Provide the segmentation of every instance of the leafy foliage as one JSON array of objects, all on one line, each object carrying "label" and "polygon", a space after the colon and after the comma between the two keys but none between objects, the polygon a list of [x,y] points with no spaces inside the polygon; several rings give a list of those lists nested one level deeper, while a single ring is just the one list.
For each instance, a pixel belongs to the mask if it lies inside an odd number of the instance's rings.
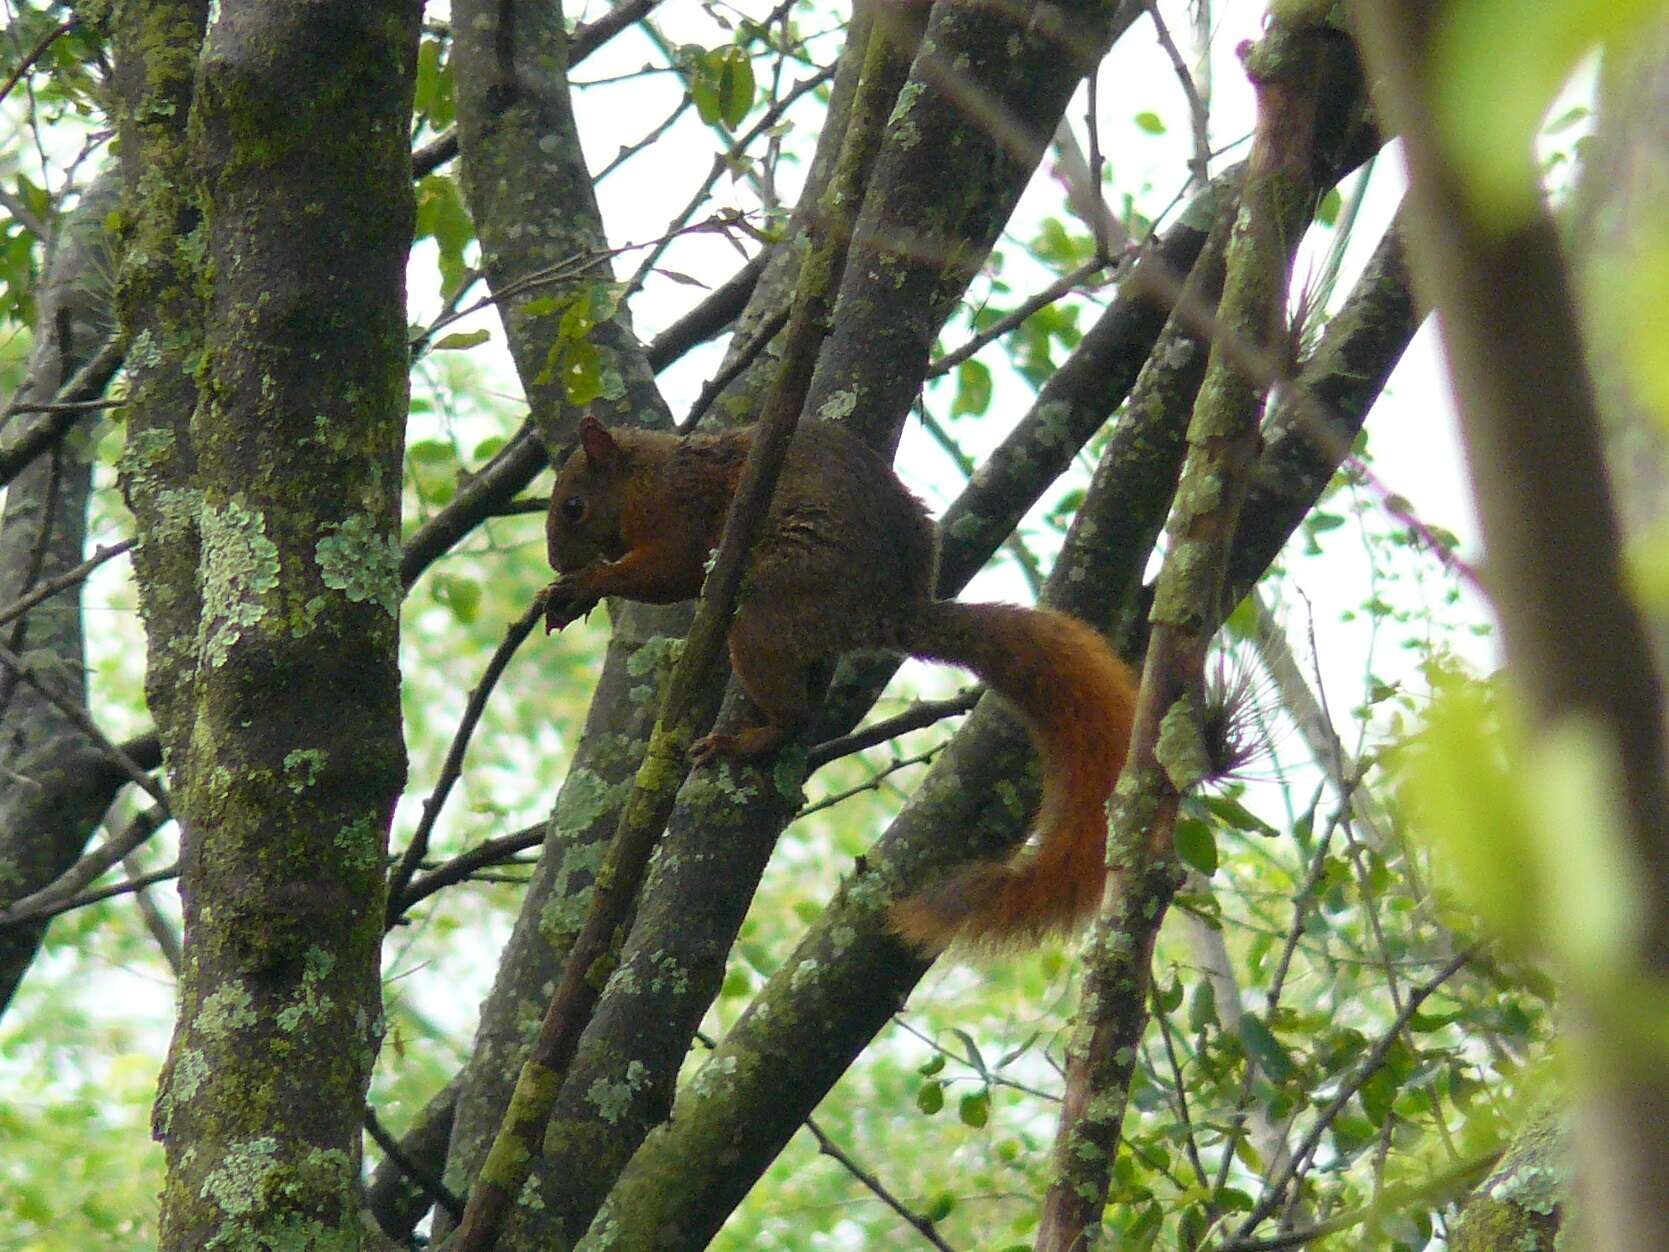
[{"label": "leafy foliage", "polygon": [[[1564,742],[1548,760],[1517,749],[1489,680],[1493,642],[1453,563],[1470,546],[1376,479],[1378,435],[1362,440],[1260,589],[1304,695],[1326,711],[1327,740],[1306,739],[1291,674],[1250,697],[1269,743],[1244,775],[1190,800],[1175,842],[1189,877],[1156,951],[1152,1021],[1139,1051],[1106,1224],[1112,1247],[1218,1247],[1313,1131],[1283,1210],[1294,1224],[1360,1211],[1361,1219],[1308,1245],[1320,1249],[1441,1247],[1455,1179],[1495,1150],[1550,1083],[1548,983],[1535,954],[1557,918],[1556,959],[1599,977],[1630,921],[1627,862],[1601,839],[1575,873],[1557,838],[1573,808],[1603,812],[1608,780],[1590,744]],[[818,1127],[955,1247],[1030,1247],[1045,1186],[1078,971],[1070,947],[1054,945],[979,966],[943,962],[817,1111]],[[169,968],[152,934],[178,917],[170,891],[152,887],[148,922],[130,893],[59,917],[0,1031],[0,1105],[0,1210],[8,1219],[0,1247],[151,1247],[161,1159],[144,1126],[173,1008]],[[717,7],[625,33],[575,96],[581,128],[624,150],[622,173],[601,186],[603,207],[638,244],[653,237],[643,205],[695,186],[752,115],[782,99],[789,70],[832,59],[845,11],[821,3],[733,20]],[[418,343],[401,501],[408,540],[504,450],[522,414],[499,330],[479,297],[480,247],[456,175],[443,167],[420,178],[411,290]],[[396,850],[410,839],[487,658],[548,576],[536,513],[490,517],[416,582],[402,606],[403,700],[411,782],[393,821]],[[526,305],[554,325],[544,369],[575,407],[618,393],[621,377],[593,332],[630,308],[646,338],[696,300],[680,277],[715,285],[782,213],[811,158],[822,102],[813,97],[782,118],[698,200],[712,229],[679,233],[638,284],[607,279]],[[398,1132],[469,1055],[476,1011],[521,900],[529,853],[428,898],[389,934],[384,963],[388,1032],[370,1101]],[[941,723],[824,767],[756,895],[704,1031],[719,1038],[734,1025],[836,886],[906,799],[953,727]],[[608,634],[602,613],[517,656],[470,742],[460,785],[436,824],[430,863],[542,821],[581,730]],[[1577,55],[1646,7],[1475,2],[1454,7],[1455,142],[1475,152],[1480,188],[1505,185],[1497,153],[1530,136]],[[959,457],[909,438],[899,466],[924,497],[947,499],[1067,359],[1117,290],[1100,271],[928,385],[920,405]],[[91,20],[55,43],[7,103],[0,186],[41,223],[55,221],[110,152],[102,115],[107,53]],[[802,1132],[733,1215],[717,1248],[897,1247],[909,1235],[892,1209]],[[1106,196],[1133,242],[1166,220],[1187,184],[1187,147],[1169,64],[1141,51],[1150,66],[1100,112],[1118,169],[1102,171]],[[941,335],[940,354],[982,334],[1097,256],[1094,235],[1043,177]],[[96,719],[109,730],[138,733],[146,726],[133,589],[111,568],[91,586],[87,619]],[[1103,435],[1031,512],[972,594],[1015,597],[1053,554],[1084,493]],[[44,246],[16,213],[0,226],[0,380],[16,386],[35,313]],[[457,88],[444,16],[435,12],[418,54],[412,138],[421,147],[454,125]],[[1353,251],[1354,196],[1381,195],[1373,173],[1323,200],[1303,263]],[[99,543],[132,533],[113,482],[118,428],[101,426],[82,446],[99,464],[91,516]],[[669,367],[661,380],[677,411],[718,367],[711,348]],[[1403,1021],[1409,994],[1482,932],[1501,935]],[[953,690],[950,678],[906,669],[875,717]],[[65,5],[21,5],[6,47],[29,49],[69,13]],[[1530,19],[1535,68],[1476,51]],[[171,826],[106,883],[171,864],[179,849]],[[1666,266],[1659,257],[1632,277],[1630,305],[1653,308]],[[1653,395],[1665,392],[1660,343],[1632,365]],[[1228,32],[1202,52],[1223,83],[1234,75]],[[1250,603],[1229,622],[1238,645],[1262,636]],[[1214,133],[1232,145],[1246,120],[1231,99]],[[1643,584],[1669,589],[1660,557],[1642,556]],[[645,121],[689,103],[695,113],[659,132]],[[1181,31],[1186,5],[1159,6]]]}]

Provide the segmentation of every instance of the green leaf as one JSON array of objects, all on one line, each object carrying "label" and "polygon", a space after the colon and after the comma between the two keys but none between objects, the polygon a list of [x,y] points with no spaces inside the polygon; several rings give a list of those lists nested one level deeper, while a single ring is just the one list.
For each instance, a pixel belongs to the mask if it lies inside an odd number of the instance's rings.
[{"label": "green leaf", "polygon": [[583,340],[567,342],[562,351],[560,376],[566,399],[572,405],[583,406],[603,395],[601,352],[592,344]]},{"label": "green leaf", "polygon": [[1163,1218],[1163,1212],[1158,1204],[1149,1202],[1140,1209],[1135,1219],[1127,1229],[1124,1236],[1124,1241],[1127,1246],[1138,1247],[1147,1245],[1159,1234]]},{"label": "green leaf", "polygon": [[26,176],[20,173],[17,178],[21,199],[33,212],[38,219],[46,219],[49,215],[51,203],[49,193],[43,188],[36,185]]},{"label": "green leaf", "polygon": [[1376,1127],[1382,1126],[1398,1093],[1398,1083],[1387,1069],[1381,1068],[1370,1075],[1360,1088],[1359,1095],[1364,1111],[1370,1122]]},{"label": "green leaf", "polygon": [[457,183],[447,175],[434,174],[422,179],[417,188],[417,238],[434,238],[438,251],[438,264],[444,293],[451,294],[469,273],[464,253],[474,238],[473,223]]},{"label": "green leaf", "polygon": [[1219,863],[1217,847],[1212,830],[1207,823],[1194,818],[1180,818],[1177,823],[1175,833],[1175,846],[1178,857],[1187,865],[1208,877],[1215,873]]},{"label": "green leaf", "polygon": [[1158,114],[1151,111],[1137,112],[1133,119],[1136,126],[1141,130],[1150,135],[1160,135],[1165,133],[1166,129],[1165,124]]},{"label": "green leaf", "polygon": [[703,122],[709,125],[721,124],[733,131],[746,116],[753,104],[755,84],[751,61],[743,48],[732,46],[699,53],[692,60],[689,87],[691,98]]},{"label": "green leaf", "polygon": [[435,590],[438,598],[450,608],[459,621],[468,624],[476,620],[482,595],[480,584],[474,580],[453,575],[442,575],[435,579]]},{"label": "green leaf", "polygon": [[1238,1035],[1245,1050],[1267,1077],[1277,1083],[1285,1083],[1295,1075],[1295,1068],[1285,1048],[1256,1014],[1248,1012],[1241,1016],[1238,1027]]},{"label": "green leaf", "polygon": [[1322,198],[1317,208],[1316,218],[1319,223],[1330,227],[1336,224],[1342,207],[1342,198],[1337,188],[1329,188]]},{"label": "green leaf", "polygon": [[990,1096],[988,1088],[968,1094],[960,1098],[958,1112],[961,1122],[969,1127],[978,1128],[984,1127],[989,1120]]},{"label": "green leaf", "polygon": [[1508,229],[1535,206],[1538,191],[1532,142],[1540,121],[1578,62],[1598,43],[1618,40],[1662,14],[1661,0],[1456,0],[1445,8],[1436,35],[1429,69],[1441,136],[1479,210]]},{"label": "green leaf", "polygon": [[979,361],[970,359],[960,363],[956,370],[957,390],[951,409],[951,416],[984,414],[988,409],[992,396],[992,377],[989,368]]},{"label": "green leaf", "polygon": [[721,120],[728,129],[735,131],[751,109],[755,91],[755,81],[751,61],[745,50],[739,47],[732,47],[727,54],[719,73],[718,102]]},{"label": "green leaf", "polygon": [[918,1073],[925,1077],[930,1077],[939,1073],[945,1068],[946,1059],[943,1053],[936,1052],[918,1068]]},{"label": "green leaf", "polygon": [[438,40],[425,40],[419,50],[414,100],[415,110],[426,118],[431,128],[438,131],[451,126],[455,113],[455,77],[450,60],[442,61],[442,46]]},{"label": "green leaf", "polygon": [[434,351],[467,349],[489,341],[492,333],[484,328],[473,331],[450,334],[433,344]]},{"label": "green leaf", "polygon": [[1233,797],[1224,795],[1205,796],[1203,803],[1211,814],[1233,829],[1266,837],[1275,837],[1278,833],[1274,828],[1259,818]]},{"label": "green leaf", "polygon": [[749,995],[753,988],[752,980],[746,970],[734,967],[726,976],[720,991],[720,998],[733,999]]},{"label": "green leaf", "polygon": [[1218,1023],[1215,1001],[1215,990],[1210,978],[1201,978],[1194,988],[1189,1001],[1188,1024],[1190,1031],[1197,1034]]},{"label": "green leaf", "polygon": [[409,445],[406,453],[413,463],[426,466],[445,465],[450,467],[455,464],[455,454],[450,444],[442,441],[426,440]]},{"label": "green leaf", "polygon": [[944,1106],[944,1090],[942,1084],[936,1081],[930,1081],[923,1084],[916,1097],[916,1104],[919,1111],[930,1116],[938,1113]]},{"label": "green leaf", "polygon": [[719,70],[711,59],[712,54],[702,54],[694,63],[689,80],[690,97],[703,123],[710,125],[717,124],[722,115],[718,85]]}]

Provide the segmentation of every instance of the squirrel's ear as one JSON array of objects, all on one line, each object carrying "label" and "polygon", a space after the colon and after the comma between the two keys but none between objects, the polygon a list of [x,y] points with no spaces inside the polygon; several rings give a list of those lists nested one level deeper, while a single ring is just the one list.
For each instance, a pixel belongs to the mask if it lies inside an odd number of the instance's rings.
[{"label": "squirrel's ear", "polygon": [[593,467],[600,469],[610,469],[618,462],[622,454],[619,444],[605,427],[594,416],[587,414],[579,423],[579,432],[582,448]]}]

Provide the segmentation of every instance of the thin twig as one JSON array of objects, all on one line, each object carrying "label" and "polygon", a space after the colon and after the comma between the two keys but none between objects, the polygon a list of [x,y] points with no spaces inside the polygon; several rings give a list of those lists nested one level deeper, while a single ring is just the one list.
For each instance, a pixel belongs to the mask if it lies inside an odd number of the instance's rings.
[{"label": "thin twig", "polygon": [[808,755],[807,768],[810,772],[836,759],[868,749],[903,734],[932,725],[946,718],[958,716],[971,710],[985,692],[981,685],[944,700],[918,702],[899,714],[848,734],[814,745]]},{"label": "thin twig", "polygon": [[762,324],[746,345],[735,353],[730,361],[704,386],[683,422],[678,425],[678,433],[685,434],[692,430],[713,402],[724,389],[754,363],[775,336],[787,325],[790,310],[785,307],[776,312]]},{"label": "thin twig", "polygon": [[151,807],[137,814],[120,834],[108,838],[49,884],[34,892],[15,901],[0,914],[0,927],[31,921],[50,914],[57,905],[69,900],[108,870],[131,855],[168,820],[168,814],[160,807]]},{"label": "thin twig", "polygon": [[1473,958],[1477,949],[1467,948],[1454,956],[1428,981],[1412,991],[1405,1006],[1354,1073],[1341,1084],[1334,1097],[1321,1111],[1285,1168],[1265,1190],[1263,1195],[1232,1236],[1230,1243],[1243,1239],[1274,1211],[1303,1161],[1313,1152],[1323,1136],[1349,1101],[1384,1062],[1390,1050],[1425,1000]]},{"label": "thin twig", "polygon": [[1096,259],[1081,265],[1030,297],[1019,306],[957,348],[941,356],[928,367],[926,377],[930,379],[943,375],[990,343],[1012,331],[1033,315],[1082,285],[1107,266],[1106,262]]},{"label": "thin twig", "polygon": [[[82,414],[77,410],[48,413],[48,419],[31,427],[15,440],[0,448],[0,486],[6,485],[39,454],[62,440]],[[61,405],[97,397],[103,391],[122,363],[126,347],[119,336],[113,336],[74,376],[59,389],[54,402]],[[0,427],[21,409],[22,401],[15,400],[0,416]]]},{"label": "thin twig", "polygon": [[364,1127],[388,1159],[394,1163],[429,1201],[445,1210],[454,1222],[461,1218],[463,1203],[439,1178],[404,1152],[399,1143],[382,1125],[372,1108],[367,1104],[364,1116]]},{"label": "thin twig", "polygon": [[80,20],[78,16],[71,16],[41,38],[0,86],[0,101],[4,101],[19,81],[39,60],[60,37],[77,27]]},{"label": "thin twig", "polygon": [[882,783],[893,774],[911,766],[931,762],[944,747],[943,742],[925,751],[910,757],[896,759],[890,762],[871,778],[846,790],[827,796],[820,800],[803,806],[795,815],[795,820],[835,806],[859,794],[879,789]]},{"label": "thin twig", "polygon": [[26,925],[46,921],[53,917],[113,898],[137,892],[162,882],[177,878],[179,874],[179,867],[176,863],[162,869],[130,877],[124,882],[87,892],[81,895],[52,904],[28,919],[6,925]]},{"label": "thin twig", "polygon": [[773,128],[787,110],[802,97],[833,77],[836,67],[832,63],[791,88],[778,103],[764,113],[756,123],[734,141],[726,151],[715,156],[708,174],[681,211],[672,218],[673,228],[665,232],[649,255],[644,258],[625,285],[625,291],[628,296],[637,291],[663,255],[667,244],[686,229],[681,224],[688,221],[726,170],[730,169],[752,143]]},{"label": "thin twig", "polygon": [[391,925],[398,917],[397,906],[427,851],[434,824],[453,786],[461,775],[463,761],[471,738],[499,679],[520,646],[531,633],[543,610],[543,597],[537,597],[527,610],[510,625],[503,640],[490,659],[481,679],[471,694],[444,761],[434,789],[424,803],[422,816],[399,864],[390,876],[388,889],[387,922]]},{"label": "thin twig", "polygon": [[487,841],[468,849],[413,880],[397,900],[391,894],[390,911],[396,919],[422,900],[446,887],[469,879],[479,870],[505,863],[518,854],[541,843],[546,833],[546,823],[538,823],[511,834]]},{"label": "thin twig", "polygon": [[[182,969],[183,957],[181,935],[171,920],[165,915],[147,886],[135,885],[133,892],[135,905],[140,912],[141,918],[166,963],[177,977]],[[143,876],[144,872],[137,856],[125,857],[122,863],[129,884]]]},{"label": "thin twig", "polygon": [[44,600],[82,582],[101,565],[117,556],[125,553],[134,547],[136,540],[125,540],[114,545],[98,548],[93,557],[60,575],[39,584],[27,594],[0,610],[0,626],[5,624],[26,613]]},{"label": "thin twig", "polygon": [[913,1211],[883,1185],[876,1176],[868,1171],[834,1142],[811,1117],[803,1123],[816,1140],[821,1153],[832,1158],[868,1190],[891,1209],[928,1242],[942,1252],[956,1252],[937,1232],[931,1220]]},{"label": "thin twig", "polygon": [[1211,1187],[1210,1178],[1199,1155],[1195,1131],[1188,1106],[1186,1088],[1169,1024],[1168,1014],[1160,1003],[1157,988],[1150,985],[1150,999],[1153,1015],[1160,1028],[1164,1048],[1172,1076],[1178,1117],[1184,1132],[1184,1146],[1200,1186]]},{"label": "thin twig", "polygon": [[165,789],[97,727],[83,706],[63,694],[37,674],[11,649],[0,645],[0,664],[36,690],[86,736],[126,776],[155,800],[165,812],[169,811],[169,801]]},{"label": "thin twig", "polygon": [[1448,1194],[1463,1186],[1469,1186],[1495,1166],[1503,1154],[1503,1150],[1497,1149],[1459,1165],[1416,1187],[1394,1188],[1379,1202],[1352,1210],[1304,1228],[1261,1239],[1234,1238],[1219,1248],[1217,1252],[1284,1252],[1361,1224],[1380,1214],[1424,1200]]},{"label": "thin twig", "polygon": [[1209,116],[1206,103],[1197,86],[1186,62],[1161,16],[1156,0],[1145,0],[1145,7],[1155,26],[1159,42],[1170,59],[1189,107],[1194,150],[1189,163],[1192,177],[1197,186],[1204,186],[1209,180]]},{"label": "thin twig", "polygon": [[54,414],[69,413],[78,414],[119,407],[127,402],[122,399],[97,399],[63,403],[54,402],[17,404],[10,407],[10,413],[17,414],[50,413]]}]

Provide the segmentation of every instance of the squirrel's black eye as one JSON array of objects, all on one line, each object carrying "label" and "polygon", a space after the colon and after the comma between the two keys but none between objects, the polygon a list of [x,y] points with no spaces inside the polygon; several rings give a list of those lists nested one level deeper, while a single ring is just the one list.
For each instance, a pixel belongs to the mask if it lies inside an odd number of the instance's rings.
[{"label": "squirrel's black eye", "polygon": [[563,501],[561,507],[563,517],[570,522],[578,522],[584,515],[586,508],[585,500],[577,495]]}]

